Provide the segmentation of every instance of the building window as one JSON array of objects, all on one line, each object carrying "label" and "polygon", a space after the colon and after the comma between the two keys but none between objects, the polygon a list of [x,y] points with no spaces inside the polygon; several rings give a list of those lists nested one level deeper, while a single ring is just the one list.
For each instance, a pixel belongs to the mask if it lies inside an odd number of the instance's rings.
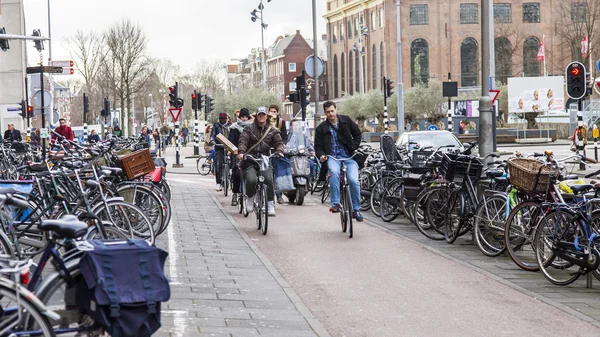
[{"label": "building window", "polygon": [[[361,92],[360,79],[361,79],[360,72],[361,65],[359,62],[359,52],[355,50],[355,90],[360,93]],[[364,68],[364,63],[362,65]]]},{"label": "building window", "polygon": [[537,59],[537,55],[539,51],[540,46],[540,42],[537,37],[531,36],[526,39],[523,45],[523,72],[526,77],[540,76],[540,63]]},{"label": "building window", "polygon": [[340,34],[339,38],[341,42],[342,41],[344,40],[344,28],[343,24],[340,24],[339,27],[339,36]]},{"label": "building window", "polygon": [[379,9],[379,27],[382,28],[384,27],[384,9],[383,7]]},{"label": "building window", "polygon": [[507,79],[512,76],[512,57],[513,51],[511,42],[505,37],[500,37],[495,39],[494,45],[495,47],[495,67],[496,79],[503,84],[507,84]]},{"label": "building window", "polygon": [[338,92],[338,68],[337,55],[334,55],[333,62],[333,96],[334,98],[338,98],[339,97]]},{"label": "building window", "polygon": [[354,21],[354,36],[357,37],[359,33],[358,34],[359,28],[359,22],[358,18],[355,18]]},{"label": "building window", "polygon": [[383,80],[383,78],[385,75],[385,63],[384,50],[384,46],[382,41],[380,44],[380,79]]},{"label": "building window", "polygon": [[495,3],[493,6],[494,22],[499,23],[512,23],[511,4],[509,3]]},{"label": "building window", "polygon": [[414,5],[410,5],[410,24],[413,25],[427,25],[428,23],[428,5],[426,4],[418,4]]},{"label": "building window", "polygon": [[587,7],[585,2],[572,2],[571,5],[571,14],[572,20],[574,23],[578,23],[585,22],[586,17]]},{"label": "building window", "polygon": [[341,93],[343,96],[346,92],[346,76],[345,78],[346,70],[345,66],[346,64],[345,57],[344,53],[342,53],[340,58],[341,66],[340,64],[341,76],[340,80],[341,84]]},{"label": "building window", "polygon": [[333,33],[332,35],[333,43],[336,43],[337,41],[337,25],[334,25],[333,28]]},{"label": "building window", "polygon": [[523,6],[523,22],[528,23],[540,23],[540,3],[524,3]]},{"label": "building window", "polygon": [[370,14],[371,16],[370,24],[371,30],[375,30],[376,26],[376,11],[373,9]]},{"label": "building window", "polygon": [[377,54],[376,47],[374,44],[372,47],[372,89],[376,89],[377,87]]},{"label": "building window", "polygon": [[479,23],[478,18],[478,4],[474,3],[470,3],[468,4],[460,4],[460,23],[463,24],[477,24]]},{"label": "building window", "polygon": [[479,54],[478,45],[477,41],[473,38],[466,38],[461,45],[461,86],[465,87],[478,86],[479,63],[479,59],[478,58]]},{"label": "building window", "polygon": [[349,74],[349,94],[352,95],[354,94],[354,75],[353,62],[353,58],[352,51],[349,52],[348,60],[349,68],[348,66]]},{"label": "building window", "polygon": [[296,63],[289,63],[288,66],[288,71],[291,72],[296,72]]},{"label": "building window", "polygon": [[351,39],[352,37],[352,23],[350,19],[347,23],[347,29],[348,35],[348,39]]},{"label": "building window", "polygon": [[289,91],[291,92],[296,90],[296,82],[294,81],[292,82],[290,82],[289,85]]},{"label": "building window", "polygon": [[427,41],[423,39],[417,39],[412,42],[411,47],[411,86],[415,86],[419,83],[426,84],[428,83],[429,74],[428,45]]}]

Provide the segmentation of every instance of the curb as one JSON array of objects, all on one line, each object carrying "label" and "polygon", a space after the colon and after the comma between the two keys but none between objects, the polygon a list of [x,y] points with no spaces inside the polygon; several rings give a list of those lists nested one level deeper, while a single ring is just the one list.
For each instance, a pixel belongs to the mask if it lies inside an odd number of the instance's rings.
[{"label": "curb", "polygon": [[[600,322],[584,314],[553,300],[517,285],[498,276],[490,272],[473,265],[449,255],[436,249],[426,245],[421,242],[405,236],[399,233],[393,231],[369,219],[372,215],[368,215],[365,219],[365,223],[372,227],[377,228],[392,235],[399,237],[418,245],[433,253],[452,261],[477,272],[494,280],[512,289],[522,293],[558,309],[579,319],[600,328]],[[320,204],[320,199],[318,201]]]},{"label": "curb", "polygon": [[302,301],[289,284],[285,280],[266,256],[262,253],[258,247],[239,226],[239,225],[227,211],[216,197],[211,191],[207,191],[210,196],[218,207],[234,227],[248,245],[266,267],[270,274],[274,277],[276,281],[282,288],[292,303],[298,311],[305,319],[314,332],[321,337],[332,337],[328,332]]}]

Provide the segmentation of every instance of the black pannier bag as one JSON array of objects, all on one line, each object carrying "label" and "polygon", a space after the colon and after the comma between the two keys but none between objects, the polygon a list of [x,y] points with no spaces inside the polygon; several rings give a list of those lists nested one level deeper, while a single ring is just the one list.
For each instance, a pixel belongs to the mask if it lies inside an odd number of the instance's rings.
[{"label": "black pannier bag", "polygon": [[164,264],[168,253],[158,248],[150,245],[142,239],[132,239],[119,241],[103,240],[93,240],[88,242],[95,248],[85,252],[80,262],[81,278],[77,285],[77,304],[80,310],[92,318],[105,329],[113,337],[149,337],[160,328],[161,303],[170,300],[170,287],[164,271]]}]

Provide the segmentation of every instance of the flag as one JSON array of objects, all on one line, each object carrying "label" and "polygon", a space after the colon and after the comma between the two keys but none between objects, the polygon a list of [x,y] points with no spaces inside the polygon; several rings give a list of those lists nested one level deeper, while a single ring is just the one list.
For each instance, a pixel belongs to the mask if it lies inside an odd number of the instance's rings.
[{"label": "flag", "polygon": [[537,60],[540,61],[544,61],[545,57],[545,52],[544,41],[540,42],[540,47],[537,56]]},{"label": "flag", "polygon": [[581,50],[582,58],[585,59],[588,57],[588,50],[589,46],[588,45],[588,37],[586,34],[583,39],[581,43]]}]

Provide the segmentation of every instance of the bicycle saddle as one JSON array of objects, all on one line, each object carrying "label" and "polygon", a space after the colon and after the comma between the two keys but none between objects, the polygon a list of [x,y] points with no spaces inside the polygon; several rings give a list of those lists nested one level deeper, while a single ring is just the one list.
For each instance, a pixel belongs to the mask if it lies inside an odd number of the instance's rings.
[{"label": "bicycle saddle", "polygon": [[111,167],[105,166],[101,166],[101,169],[104,170],[110,171],[113,175],[120,175],[122,171],[122,169],[120,168]]},{"label": "bicycle saddle", "polygon": [[583,184],[579,185],[572,185],[571,188],[572,190],[574,195],[576,195],[580,193],[584,193],[592,189],[594,189],[594,186],[590,184]]},{"label": "bicycle saddle", "polygon": [[570,180],[575,180],[579,179],[579,176],[575,174],[564,174],[566,175],[560,174],[558,178],[559,181]]},{"label": "bicycle saddle", "polygon": [[74,239],[82,236],[86,234],[88,226],[84,223],[78,220],[77,216],[71,215],[66,215],[59,219],[53,219],[43,220],[39,228],[44,231],[51,231],[55,233],[59,236],[68,239]]},{"label": "bicycle saddle", "polygon": [[489,170],[486,172],[486,176],[490,178],[499,178],[503,176],[504,175],[504,171],[502,170]]}]

